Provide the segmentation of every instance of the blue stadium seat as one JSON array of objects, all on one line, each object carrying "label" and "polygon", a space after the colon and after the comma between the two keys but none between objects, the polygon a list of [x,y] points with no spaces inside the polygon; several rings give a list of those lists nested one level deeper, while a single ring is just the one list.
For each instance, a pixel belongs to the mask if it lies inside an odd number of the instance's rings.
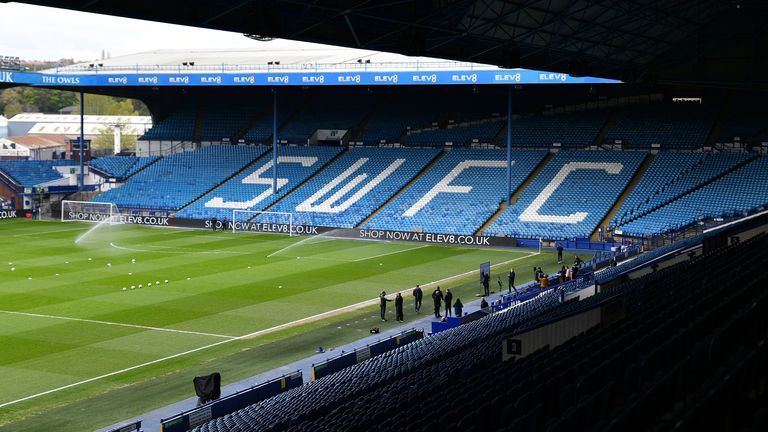
[{"label": "blue stadium seat", "polygon": [[[300,188],[293,192],[269,210],[273,211],[294,213],[294,224],[352,228],[377,209],[396,193],[427,165],[440,151],[435,149],[406,149],[357,147],[350,150]],[[279,222],[266,214],[258,220]]]},{"label": "blue stadium seat", "polygon": [[660,233],[688,226],[700,220],[711,218],[732,217],[742,216],[764,209],[768,203],[768,157],[764,156],[756,159],[728,174],[700,188],[679,197],[646,215],[619,227],[625,235],[638,236]]},{"label": "blue stadium seat", "polygon": [[124,180],[160,158],[157,156],[142,157],[130,156],[105,156],[89,161],[89,166],[119,180]]},{"label": "blue stadium seat", "polygon": [[267,151],[268,147],[258,146],[212,145],[200,150],[175,154],[164,158],[131,177],[124,185],[110,190],[96,197],[95,201],[110,202],[122,208],[177,210],[199,197],[253,161]]},{"label": "blue stadium seat", "polygon": [[[404,193],[367,223],[364,228],[384,229],[409,231],[419,227],[425,232],[472,235],[497,211],[506,194],[506,150],[453,149],[447,152],[425,175],[421,177]],[[516,150],[512,152],[513,168],[512,189],[514,190],[523,182],[546,155],[546,151],[522,151]],[[428,201],[424,201],[430,192],[435,195]],[[445,182],[446,176],[451,176],[451,181]],[[460,190],[456,188],[466,188],[469,190]]]},{"label": "blue stadium seat", "polygon": [[519,238],[540,238],[560,240],[574,238],[586,238],[595,230],[632,178],[646,155],[642,152],[572,151],[559,151],[549,162],[518,199],[517,203],[505,210],[487,231],[492,235],[501,235]]},{"label": "blue stadium seat", "polygon": [[0,161],[0,170],[11,178],[20,185],[28,187],[35,186],[57,180],[64,178],[55,168],[59,166],[71,166],[75,165],[75,161],[69,160],[21,160],[19,161],[11,160]]},{"label": "blue stadium seat", "polygon": [[272,156],[268,153],[247,169],[202,197],[176,214],[177,217],[197,219],[209,219],[215,216],[218,220],[232,219],[234,209],[245,210],[263,210],[287,194],[324,166],[343,149],[338,147],[281,146],[279,150],[278,163],[278,194],[272,194]]},{"label": "blue stadium seat", "polygon": [[605,142],[612,143],[619,140],[633,148],[648,148],[657,143],[663,148],[681,147],[686,148],[694,148],[703,146],[717,116],[719,104],[666,103],[628,106],[622,109],[613,126],[608,132],[605,138]]},{"label": "blue stadium seat", "polygon": [[146,140],[166,140],[189,141],[194,140],[194,131],[196,115],[195,109],[191,107],[184,107],[172,113],[162,120],[154,124],[153,127],[146,132],[141,139]]}]

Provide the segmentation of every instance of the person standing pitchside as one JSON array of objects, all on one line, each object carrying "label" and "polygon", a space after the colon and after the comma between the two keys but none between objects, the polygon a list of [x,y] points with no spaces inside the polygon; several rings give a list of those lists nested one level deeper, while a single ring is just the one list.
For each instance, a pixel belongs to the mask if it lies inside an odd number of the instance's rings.
[{"label": "person standing pitchside", "polygon": [[444,294],[445,312],[446,310],[445,315],[446,317],[451,316],[451,312],[452,302],[453,296],[450,290],[451,289],[447,289],[445,295]]},{"label": "person standing pitchside", "polygon": [[433,291],[432,296],[434,304],[434,313],[436,318],[441,318],[440,314],[441,306],[443,298],[443,294],[439,286],[438,286],[434,292]]},{"label": "person standing pitchside", "polygon": [[413,291],[415,310],[416,313],[419,313],[422,304],[423,294],[422,290],[419,285],[416,285],[415,289]]},{"label": "person standing pitchside", "polygon": [[380,310],[381,320],[383,321],[387,321],[386,318],[386,306],[387,302],[391,302],[393,300],[386,298],[386,292],[382,291],[380,295]]},{"label": "person standing pitchside", "polygon": [[401,294],[402,293],[397,293],[395,300],[396,316],[396,321],[401,322],[404,320],[403,305],[403,298]]}]

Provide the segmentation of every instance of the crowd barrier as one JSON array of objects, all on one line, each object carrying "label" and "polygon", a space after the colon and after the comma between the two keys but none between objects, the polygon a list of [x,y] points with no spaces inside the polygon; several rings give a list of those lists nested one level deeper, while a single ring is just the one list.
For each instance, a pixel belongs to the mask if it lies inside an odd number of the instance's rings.
[{"label": "crowd barrier", "polygon": [[363,347],[361,347],[349,352],[344,352],[337,356],[312,365],[312,379],[313,381],[340,371],[345,368],[364,361],[399,347],[423,338],[425,333],[421,330],[412,329],[391,337]]},{"label": "crowd barrier", "polygon": [[188,431],[196,426],[231,413],[283,392],[302,385],[303,377],[301,371],[292,374],[283,376],[264,383],[221,398],[209,403],[179,414],[168,419],[161,419],[160,432],[184,432]]}]

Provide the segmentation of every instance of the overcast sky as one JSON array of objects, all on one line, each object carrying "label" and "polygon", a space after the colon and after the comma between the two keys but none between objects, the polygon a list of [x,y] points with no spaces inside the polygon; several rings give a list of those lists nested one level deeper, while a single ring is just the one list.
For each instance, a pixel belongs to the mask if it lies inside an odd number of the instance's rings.
[{"label": "overcast sky", "polygon": [[25,60],[57,60],[61,58],[72,58],[79,62],[100,59],[102,50],[110,53],[112,57],[165,48],[244,48],[257,46],[275,49],[310,47],[319,45],[283,40],[277,40],[265,43],[251,40],[241,34],[123,18],[14,3],[0,3],[0,55],[17,56]]}]

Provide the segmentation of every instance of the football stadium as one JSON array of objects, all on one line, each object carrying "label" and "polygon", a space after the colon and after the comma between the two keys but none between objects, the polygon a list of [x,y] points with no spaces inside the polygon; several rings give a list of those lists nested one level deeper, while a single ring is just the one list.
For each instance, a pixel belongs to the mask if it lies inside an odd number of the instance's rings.
[{"label": "football stadium", "polygon": [[[757,1],[437,1],[178,1],[21,1],[18,3],[231,32],[249,38],[253,48],[185,49],[150,47],[133,54],[34,68],[21,58],[0,53],[0,89],[67,91],[79,95],[75,114],[26,113],[4,120],[0,144],[0,369],[9,381],[0,399],[0,431],[377,431],[768,431],[768,275],[765,271],[768,245],[768,42],[766,5]],[[132,118],[85,115],[99,95],[141,101],[152,115]],[[321,44],[311,49],[269,49],[276,38]],[[113,148],[96,148],[99,124],[115,129]],[[121,133],[136,140],[121,147]]]}]

